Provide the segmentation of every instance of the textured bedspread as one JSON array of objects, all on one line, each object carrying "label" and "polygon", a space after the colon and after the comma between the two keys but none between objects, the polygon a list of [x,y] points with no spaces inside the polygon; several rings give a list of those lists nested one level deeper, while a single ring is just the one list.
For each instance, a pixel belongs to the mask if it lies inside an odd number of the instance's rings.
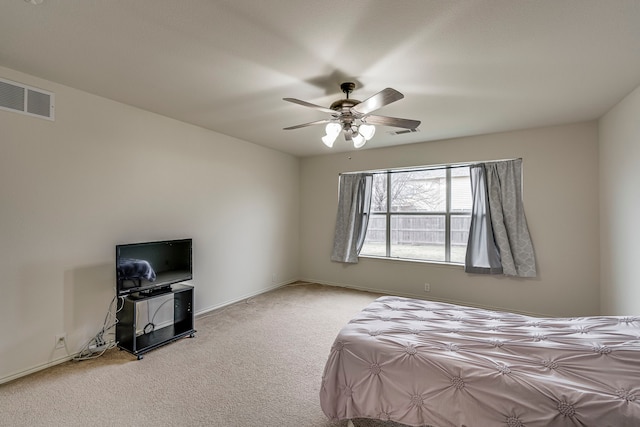
[{"label": "textured bedspread", "polygon": [[640,426],[640,317],[540,318],[398,297],[381,297],[362,311],[343,328],[334,342],[323,374],[320,400],[323,411],[332,420],[371,418],[395,421],[412,426],[522,427],[545,426],[584,426],[611,427]]}]

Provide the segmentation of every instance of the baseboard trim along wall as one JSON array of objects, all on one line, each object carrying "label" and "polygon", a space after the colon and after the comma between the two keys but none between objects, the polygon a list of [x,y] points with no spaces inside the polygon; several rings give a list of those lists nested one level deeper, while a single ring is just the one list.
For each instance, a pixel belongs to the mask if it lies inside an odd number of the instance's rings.
[{"label": "baseboard trim along wall", "polygon": [[0,379],[0,385],[17,379],[37,372],[54,366],[71,360],[75,357],[78,353],[70,355],[64,356],[43,364],[35,366],[26,370],[11,374]]},{"label": "baseboard trim along wall", "polygon": [[195,313],[196,318],[210,313],[214,311],[228,306],[257,296],[291,284],[296,282],[296,279],[293,279],[282,282],[280,282],[267,288],[251,293],[244,294],[243,296],[226,301],[217,305],[202,309],[196,312]]},{"label": "baseboard trim along wall", "polygon": [[467,301],[463,301],[451,299],[429,296],[428,298],[423,294],[419,294],[400,292],[394,290],[382,289],[378,289],[347,284],[342,283],[330,282],[315,279],[301,278],[300,281],[338,287],[353,289],[367,292],[411,298],[441,302],[472,307],[495,311],[510,312],[535,317],[558,317],[547,314],[527,312],[525,311],[514,310],[502,307],[478,304]]}]

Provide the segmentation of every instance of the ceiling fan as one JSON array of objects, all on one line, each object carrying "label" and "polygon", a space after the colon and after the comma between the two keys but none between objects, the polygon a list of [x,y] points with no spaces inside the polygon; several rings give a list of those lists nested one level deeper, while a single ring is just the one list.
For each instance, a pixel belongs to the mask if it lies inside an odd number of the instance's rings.
[{"label": "ceiling fan", "polygon": [[389,126],[407,129],[414,132],[421,122],[417,120],[390,117],[370,114],[376,110],[391,103],[404,98],[403,94],[392,88],[386,88],[363,101],[349,98],[349,94],[355,89],[355,82],[345,82],[340,85],[341,90],[346,94],[346,98],[335,101],[327,108],[294,98],[283,98],[283,100],[331,114],[329,118],[284,128],[284,130],[291,130],[313,125],[326,124],[326,134],[322,139],[323,143],[331,148],[340,132],[343,132],[346,141],[353,141],[355,149],[362,147],[375,133],[375,125]]}]

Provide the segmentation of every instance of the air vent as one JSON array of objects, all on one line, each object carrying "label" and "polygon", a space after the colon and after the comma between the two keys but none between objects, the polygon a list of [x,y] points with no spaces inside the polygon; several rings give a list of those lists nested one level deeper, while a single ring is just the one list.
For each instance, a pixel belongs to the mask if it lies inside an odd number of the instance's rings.
[{"label": "air vent", "polygon": [[0,109],[24,114],[35,117],[47,119],[52,121],[55,120],[54,113],[54,93],[46,91],[8,80],[0,78]]},{"label": "air vent", "polygon": [[417,129],[406,129],[394,131],[389,131],[388,133],[392,135],[400,135],[404,134],[411,133],[419,132],[420,130],[416,128]]}]

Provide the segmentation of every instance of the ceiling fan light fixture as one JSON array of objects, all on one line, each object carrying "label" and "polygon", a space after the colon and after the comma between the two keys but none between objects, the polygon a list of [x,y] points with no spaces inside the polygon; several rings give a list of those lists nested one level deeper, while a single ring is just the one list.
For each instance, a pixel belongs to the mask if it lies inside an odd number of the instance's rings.
[{"label": "ceiling fan light fixture", "polygon": [[364,123],[359,126],[358,132],[368,141],[374,136],[375,132],[375,126]]},{"label": "ceiling fan light fixture", "polygon": [[366,139],[359,133],[358,133],[351,139],[353,140],[354,148],[360,148],[365,145],[366,141]]},{"label": "ceiling fan light fixture", "polygon": [[338,123],[334,122],[331,122],[326,125],[325,130],[327,135],[330,136],[337,136],[340,132],[342,130],[342,126]]},{"label": "ceiling fan light fixture", "polygon": [[337,138],[337,134],[335,135],[329,135],[327,134],[321,138],[322,142],[329,148],[332,148],[334,143]]},{"label": "ceiling fan light fixture", "polygon": [[333,145],[343,127],[338,123],[334,122],[330,122],[325,126],[326,135],[320,139],[327,147],[332,148]]}]

